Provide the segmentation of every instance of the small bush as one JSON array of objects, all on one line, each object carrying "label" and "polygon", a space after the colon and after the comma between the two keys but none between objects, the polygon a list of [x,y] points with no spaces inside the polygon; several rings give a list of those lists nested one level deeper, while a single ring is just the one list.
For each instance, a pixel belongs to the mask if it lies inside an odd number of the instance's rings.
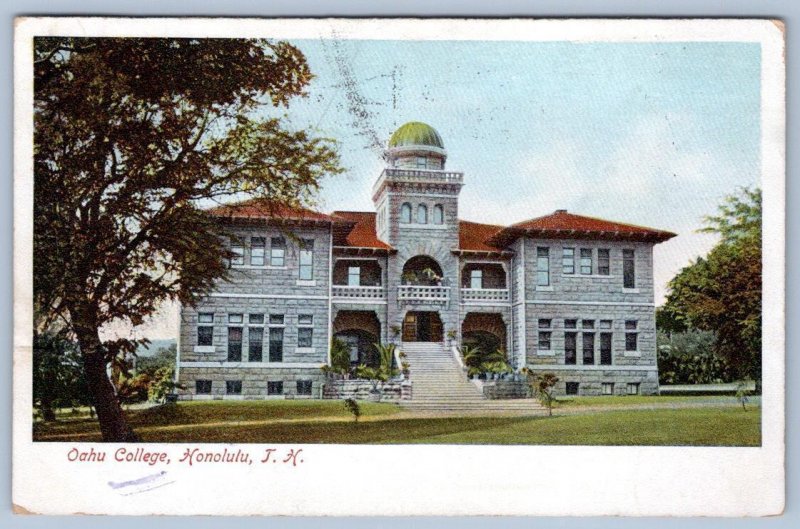
[{"label": "small bush", "polygon": [[349,398],[344,401],[344,405],[347,410],[352,414],[355,422],[357,422],[360,417],[362,413],[359,405],[357,401],[351,398]]}]

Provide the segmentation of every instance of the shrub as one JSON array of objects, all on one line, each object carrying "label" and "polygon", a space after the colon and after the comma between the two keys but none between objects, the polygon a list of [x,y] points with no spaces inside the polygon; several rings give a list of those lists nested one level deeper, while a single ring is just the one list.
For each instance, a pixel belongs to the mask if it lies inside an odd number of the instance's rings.
[{"label": "shrub", "polygon": [[548,410],[548,415],[552,417],[552,407],[555,400],[553,393],[553,388],[559,379],[552,373],[538,373],[533,371],[526,367],[522,369],[522,373],[526,375],[528,383],[533,393],[533,396],[539,400]]},{"label": "shrub", "polygon": [[344,399],[344,405],[347,410],[352,414],[355,422],[357,422],[360,417],[362,413],[360,407],[358,403],[355,399],[351,398]]},{"label": "shrub", "polygon": [[343,375],[348,373],[350,369],[350,357],[349,350],[346,343],[337,338],[332,338],[331,343],[330,358],[331,356],[331,367],[332,371]]}]

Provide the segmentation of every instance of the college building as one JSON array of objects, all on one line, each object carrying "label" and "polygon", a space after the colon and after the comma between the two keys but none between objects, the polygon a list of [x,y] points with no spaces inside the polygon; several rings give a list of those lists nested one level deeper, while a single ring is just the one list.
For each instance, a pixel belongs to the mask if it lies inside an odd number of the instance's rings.
[{"label": "college building", "polygon": [[406,382],[412,386],[411,399],[437,390],[453,393],[453,398],[467,398],[473,382],[469,381],[459,350],[464,344],[501,351],[516,372],[524,367],[558,376],[557,394],[592,395],[654,394],[658,392],[653,266],[653,246],[675,236],[670,232],[584,216],[562,210],[504,227],[459,219],[459,193],[465,182],[463,173],[446,169],[448,153],[438,132],[424,123],[412,122],[401,126],[389,139],[385,166],[371,189],[375,212],[337,211],[325,214],[302,208],[288,208],[261,200],[250,200],[209,210],[230,232],[230,277],[194,307],[182,307],[177,369],[183,399],[224,398],[320,398],[327,378],[321,367],[330,363],[330,345],[334,337],[348,345],[352,364],[376,365],[375,343],[395,343],[410,367]]}]

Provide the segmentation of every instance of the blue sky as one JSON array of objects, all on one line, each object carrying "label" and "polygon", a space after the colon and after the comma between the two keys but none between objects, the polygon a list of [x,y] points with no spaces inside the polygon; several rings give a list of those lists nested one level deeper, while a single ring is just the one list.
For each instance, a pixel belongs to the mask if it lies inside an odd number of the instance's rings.
[{"label": "blue sky", "polygon": [[[757,186],[760,180],[760,46],[752,43],[612,43],[440,41],[293,40],[304,53],[315,76],[306,98],[293,101],[285,113],[293,127],[315,129],[316,133],[336,139],[346,173],[326,180],[319,198],[321,210],[373,210],[369,191],[383,166],[380,147],[397,127],[408,121],[424,121],[438,129],[449,155],[448,169],[465,172],[460,204],[461,219],[506,224],[546,214],[558,209],[675,231],[678,237],[655,248],[656,304],[661,304],[669,278],[716,243],[713,235],[693,233],[702,225],[702,216],[713,213],[722,198],[740,186]],[[153,335],[168,334],[162,324],[154,325]]]}]

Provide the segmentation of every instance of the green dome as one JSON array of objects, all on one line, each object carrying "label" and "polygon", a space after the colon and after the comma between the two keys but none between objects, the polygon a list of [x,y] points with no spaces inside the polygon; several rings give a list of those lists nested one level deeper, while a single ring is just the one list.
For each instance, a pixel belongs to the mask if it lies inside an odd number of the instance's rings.
[{"label": "green dome", "polygon": [[442,138],[436,130],[431,126],[421,122],[408,122],[396,130],[389,140],[389,148],[412,146],[429,146],[444,149]]}]

